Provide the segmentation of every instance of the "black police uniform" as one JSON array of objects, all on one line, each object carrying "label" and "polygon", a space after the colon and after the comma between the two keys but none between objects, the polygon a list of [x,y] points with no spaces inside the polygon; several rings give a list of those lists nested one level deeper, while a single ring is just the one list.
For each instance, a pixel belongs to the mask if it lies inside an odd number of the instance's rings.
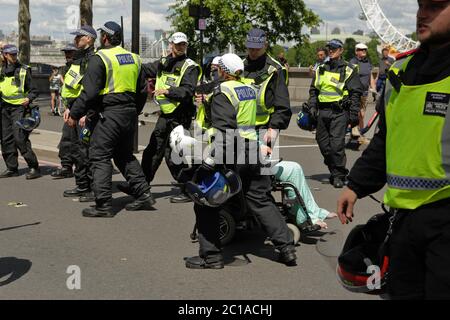
[{"label": "black police uniform", "polygon": [[[2,137],[1,141],[2,151],[2,155],[8,169],[13,172],[18,172],[18,149],[28,165],[30,169],[39,170],[39,164],[36,156],[32,149],[31,143],[29,139],[30,132],[24,130],[18,127],[16,122],[22,118],[26,110],[26,108],[21,105],[12,105],[2,100],[1,99],[2,113]],[[38,96],[38,92],[32,83],[31,69],[27,67],[24,89],[31,104]],[[19,73],[23,65],[18,61],[14,64],[8,64],[2,68],[1,76],[15,76],[16,82],[20,81]]]},{"label": "black police uniform", "polygon": [[[346,131],[348,124],[355,125],[359,124],[358,111],[359,113],[360,100],[363,90],[358,74],[355,68],[342,59],[337,60],[330,60],[319,67],[327,71],[341,74],[345,76],[345,71],[347,66],[353,67],[353,72],[349,79],[345,82],[344,90],[348,90],[349,94],[346,103],[342,100],[338,103],[323,103],[319,102],[318,98],[320,91],[315,87],[316,75],[314,75],[310,89],[310,95],[309,104],[312,109],[318,110],[316,133],[316,138],[321,152],[324,158],[324,162],[328,167],[331,174],[330,182],[336,186],[341,187],[346,178],[348,171],[346,167],[345,140]],[[336,185],[339,180],[341,185]]]},{"label": "black police uniform", "polygon": [[145,195],[150,195],[149,191],[150,187],[146,181],[141,166],[133,154],[134,135],[138,115],[142,110],[145,104],[147,96],[146,82],[141,69],[136,85],[136,93],[128,92],[99,96],[100,91],[105,88],[106,78],[106,67],[99,56],[95,55],[90,58],[86,73],[82,80],[83,90],[80,96],[73,105],[70,112],[72,118],[78,120],[87,113],[89,109],[95,108],[89,103],[100,99],[97,110],[93,110],[99,113],[99,119],[92,132],[89,151],[89,158],[93,180],[92,188],[96,198],[96,208],[110,208],[112,201],[112,174],[113,168],[111,162],[111,157],[115,164],[130,185],[132,195],[138,199]]},{"label": "black police uniform", "polygon": [[[74,128],[69,127],[65,122],[62,129],[62,134],[59,146],[59,156],[61,160],[61,164],[62,168],[67,168],[71,173],[73,165],[75,165],[75,170],[74,172],[76,184],[78,188],[78,191],[85,191],[83,192],[76,192],[76,189],[72,190],[73,195],[81,195],[91,189],[92,176],[89,165],[88,151],[89,145],[80,141],[80,133],[82,129],[78,125]],[[76,51],[75,54],[73,64],[80,65],[80,73],[85,74],[89,58],[95,54],[94,46],[86,49]],[[87,117],[93,121],[96,114],[94,110],[89,110]],[[76,99],[71,98],[66,100],[68,109],[70,109]],[[68,64],[65,71],[67,72],[71,64]]]},{"label": "black police uniform", "polygon": [[[172,100],[181,102],[172,114],[161,114],[158,119],[148,145],[144,151],[141,163],[147,181],[151,183],[161,163],[163,158],[165,158],[166,163],[174,179],[177,179],[182,169],[187,166],[184,164],[175,164],[170,160],[171,150],[169,143],[170,132],[178,125],[183,125],[184,129],[189,129],[195,112],[195,106],[193,102],[194,91],[198,81],[199,71],[198,67],[190,65],[187,69],[182,79],[179,87],[171,87],[166,97]],[[152,63],[143,65],[145,78],[156,78],[160,72],[165,71],[174,74],[176,69],[180,70],[188,56],[184,55],[179,57],[175,57],[169,56],[159,61]]]},{"label": "black police uniform", "polygon": [[[398,217],[389,245],[390,266],[388,272],[389,276],[387,286],[390,297],[394,299],[450,299],[450,199],[446,199],[425,205],[413,210],[399,210]],[[377,111],[381,113],[377,131],[368,147],[352,168],[348,177],[348,187],[352,190],[361,198],[381,190],[386,183],[386,131],[384,93],[377,104]],[[437,82],[450,76],[450,46],[448,45],[430,53],[426,47],[422,47],[414,56],[401,76],[402,83],[411,86]]]},{"label": "black police uniform", "polygon": [[279,65],[270,57],[266,54],[265,54],[255,60],[251,60],[248,58],[244,60],[244,69],[243,78],[257,79],[262,75],[262,71],[265,70],[267,65],[277,68],[276,72],[270,81],[266,92],[265,101],[266,106],[274,106],[274,113],[271,114],[270,119],[267,125],[264,125],[256,129],[264,129],[271,128],[277,130],[283,130],[288,128],[292,115],[290,104],[289,93],[284,73]]},{"label": "black police uniform", "polygon": [[[249,164],[248,158],[251,153],[260,152],[256,150],[252,150],[248,141],[241,142],[235,141],[243,137],[225,134],[226,130],[237,129],[237,118],[236,110],[225,95],[220,92],[220,88],[216,88],[211,103],[207,105],[207,115],[211,114],[211,121],[212,127],[221,132],[224,137],[224,141],[214,141],[211,149],[217,159],[223,156],[222,163],[225,163],[226,148],[234,143],[235,151],[235,164],[226,164],[227,168],[234,170],[240,177],[242,182],[242,189],[247,205],[247,209],[256,216],[275,246],[281,253],[280,257],[283,262],[291,263],[295,262],[295,250],[292,235],[289,231],[284,218],[273,202],[270,196],[271,177],[267,175],[261,175],[261,164]],[[187,266],[193,268],[206,263],[206,267],[214,267],[223,263],[221,253],[219,235],[219,214],[220,208],[212,208],[195,204],[194,209],[196,216],[200,249],[198,257],[193,257],[187,261]],[[236,164],[236,160],[241,156],[244,151],[247,164]],[[289,255],[291,261],[283,261]],[[237,147],[245,145],[245,149]],[[239,201],[237,198],[229,201]]]}]

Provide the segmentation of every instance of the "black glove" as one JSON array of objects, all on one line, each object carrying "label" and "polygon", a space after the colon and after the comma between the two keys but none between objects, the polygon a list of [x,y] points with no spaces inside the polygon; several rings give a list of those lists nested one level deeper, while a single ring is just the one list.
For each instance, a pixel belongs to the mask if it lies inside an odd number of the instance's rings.
[{"label": "black glove", "polygon": [[317,121],[318,115],[318,110],[316,106],[312,105],[311,107],[310,105],[309,113],[312,121]]},{"label": "black glove", "polygon": [[351,126],[352,127],[357,126],[359,123],[359,117],[358,113],[352,112],[350,112],[349,117],[349,123]]}]

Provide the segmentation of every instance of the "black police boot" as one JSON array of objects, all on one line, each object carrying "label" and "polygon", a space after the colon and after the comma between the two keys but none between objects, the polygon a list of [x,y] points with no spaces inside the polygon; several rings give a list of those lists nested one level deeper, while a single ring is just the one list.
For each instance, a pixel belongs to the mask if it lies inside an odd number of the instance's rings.
[{"label": "black police boot", "polygon": [[344,183],[341,177],[335,177],[333,180],[333,184],[334,188],[339,188],[337,189],[343,188],[344,184]]},{"label": "black police boot", "polygon": [[115,216],[115,214],[113,211],[112,204],[109,202],[102,204],[101,205],[97,204],[94,206],[84,209],[83,208],[82,215],[85,217],[92,217],[107,218],[111,218]]},{"label": "black police boot", "polygon": [[133,202],[126,205],[125,208],[128,211],[136,211],[147,208],[152,207],[156,202],[153,197],[153,196],[149,190],[148,192],[147,192],[143,194]]},{"label": "black police boot", "polygon": [[128,195],[133,195],[133,194],[130,187],[128,183],[124,182],[119,182],[121,183],[117,184],[117,189],[122,192]]},{"label": "black police boot", "polygon": [[223,257],[221,254],[217,254],[213,255],[209,255],[205,257],[196,256],[187,258],[185,261],[185,265],[187,268],[194,269],[222,269],[224,268],[224,264]]},{"label": "black police boot", "polygon": [[180,195],[170,197],[170,202],[173,203],[185,203],[192,202],[192,199],[185,193],[183,192],[179,194]]},{"label": "black police boot", "polygon": [[74,176],[72,168],[66,167],[61,167],[63,168],[58,168],[54,170],[51,174],[51,177],[55,178],[53,179],[58,179],[71,178]]},{"label": "black police boot", "polygon": [[8,169],[6,170],[0,174],[0,178],[4,178],[15,177],[19,176],[19,174],[18,170],[12,170]]},{"label": "black police boot", "polygon": [[79,197],[83,196],[87,193],[91,191],[90,190],[89,188],[85,188],[75,187],[77,188],[65,190],[63,194],[65,198],[66,197]]},{"label": "black police boot", "polygon": [[29,172],[26,176],[26,179],[29,180],[40,178],[42,176],[39,168],[31,168]]},{"label": "black police boot", "polygon": [[91,191],[88,192],[84,194],[85,195],[79,197],[79,202],[85,203],[88,202],[94,202],[95,200],[95,196],[93,192]]},{"label": "black police boot", "polygon": [[296,251],[294,246],[292,245],[287,245],[281,249],[279,255],[279,261],[283,263],[288,266],[295,266],[297,257],[296,256]]}]

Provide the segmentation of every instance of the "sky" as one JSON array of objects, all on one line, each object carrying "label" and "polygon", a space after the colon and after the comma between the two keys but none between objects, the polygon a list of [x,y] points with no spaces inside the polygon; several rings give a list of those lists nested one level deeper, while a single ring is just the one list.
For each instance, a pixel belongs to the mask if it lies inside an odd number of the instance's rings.
[{"label": "sky", "polygon": [[[56,39],[67,40],[71,38],[69,32],[74,29],[75,22],[74,13],[78,11],[79,0],[29,0],[32,20],[31,25],[31,35],[49,35]],[[307,6],[320,16],[323,21],[327,23],[329,32],[335,27],[340,27],[343,32],[351,33],[359,29],[369,32],[366,22],[359,20],[358,15],[362,12],[358,0],[304,0]],[[413,0],[379,0],[380,7],[393,25],[406,34],[413,32],[415,28],[415,13],[417,9],[417,2]],[[131,38],[131,0],[94,0],[94,28],[106,21],[113,20],[120,22],[120,16],[124,15],[125,38]],[[170,29],[170,24],[166,19],[169,7],[175,0],[141,0],[141,34],[147,34],[152,38],[154,29]],[[18,0],[0,0],[0,28],[5,34],[17,29],[17,22]],[[324,33],[325,23],[321,28]]]}]

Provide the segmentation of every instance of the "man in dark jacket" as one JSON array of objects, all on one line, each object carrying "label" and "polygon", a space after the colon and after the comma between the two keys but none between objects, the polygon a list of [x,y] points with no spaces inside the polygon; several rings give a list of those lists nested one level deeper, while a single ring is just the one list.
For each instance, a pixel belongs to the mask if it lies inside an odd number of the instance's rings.
[{"label": "man in dark jacket", "polygon": [[329,60],[317,68],[311,84],[309,103],[312,118],[317,120],[316,138],[321,152],[324,157],[324,162],[328,167],[331,174],[329,181],[336,188],[343,188],[348,172],[346,168],[345,139],[346,131],[348,124],[355,125],[359,124],[359,119],[358,115],[361,95],[363,90],[356,68],[341,58],[344,50],[342,41],[333,38],[327,45],[329,52]]},{"label": "man in dark jacket", "polygon": [[[80,202],[94,201],[95,198],[91,189],[92,178],[89,163],[88,150],[90,144],[86,141],[81,141],[80,137],[85,130],[90,130],[97,119],[96,111],[89,109],[87,116],[81,118],[78,125],[74,128],[69,127],[66,122],[64,123],[60,146],[61,160],[72,159],[75,166],[75,180],[77,187],[72,189],[66,190],[63,193],[65,197],[79,197]],[[76,35],[74,40],[78,49],[74,56],[74,60],[65,76],[63,89],[61,94],[66,108],[65,112],[67,117],[73,104],[82,92],[82,81],[88,65],[89,60],[95,53],[94,45],[97,35],[95,29],[90,26],[85,25],[71,34]]]},{"label": "man in dark jacket", "polygon": [[[195,114],[195,108],[193,100],[194,92],[201,75],[201,69],[199,65],[187,57],[186,53],[188,42],[187,37],[184,33],[176,32],[170,37],[171,49],[171,54],[154,63],[148,64],[143,66],[146,78],[156,78],[155,93],[156,100],[160,107],[161,113],[153,131],[148,145],[144,151],[141,163],[147,182],[151,183],[164,157],[168,167],[174,179],[177,180],[181,170],[186,166],[183,164],[176,164],[170,159],[171,152],[169,141],[170,132],[177,126],[182,125],[185,129],[189,129],[192,119]],[[172,203],[190,202],[190,198],[186,196],[183,191],[179,195],[171,198]],[[119,186],[123,191],[127,192],[128,188],[124,186]]]},{"label": "man in dark jacket", "polygon": [[30,105],[38,96],[38,91],[32,84],[31,68],[23,64],[17,59],[18,49],[12,45],[4,45],[2,52],[5,62],[0,75],[0,83],[2,118],[2,155],[5,161],[7,168],[4,172],[0,174],[0,178],[4,178],[18,176],[18,149],[30,168],[30,172],[26,175],[26,179],[35,179],[41,177],[38,160],[32,149],[29,137],[30,132],[22,129],[15,123],[19,120],[22,119]]},{"label": "man in dark jacket", "polygon": [[388,83],[376,109],[380,112],[379,130],[374,136],[369,146],[355,164],[350,173],[348,185],[339,198],[337,212],[343,224],[353,220],[353,209],[356,201],[380,190],[387,184],[384,201],[394,212],[394,222],[392,234],[388,244],[389,267],[388,271],[387,288],[390,297],[394,299],[450,299],[450,222],[449,137],[450,119],[449,115],[450,85],[450,0],[418,0],[419,7],[417,15],[417,35],[421,45],[419,49],[397,56],[397,60],[388,72]]},{"label": "man in dark jacket", "polygon": [[98,51],[89,61],[87,71],[82,80],[83,89],[65,119],[70,127],[75,127],[78,120],[87,114],[89,108],[94,108],[90,102],[100,98],[99,110],[100,118],[93,131],[90,144],[89,155],[93,179],[93,189],[95,196],[96,206],[83,209],[83,216],[90,217],[113,217],[115,214],[112,207],[112,168],[111,157],[127,181],[136,200],[126,205],[126,210],[133,211],[152,206],[155,202],[150,192],[150,188],[139,164],[133,154],[133,138],[138,115],[142,110],[147,98],[146,82],[141,69],[140,57],[127,51],[119,46],[121,42],[121,27],[116,23],[110,21],[100,28],[102,49]]}]

